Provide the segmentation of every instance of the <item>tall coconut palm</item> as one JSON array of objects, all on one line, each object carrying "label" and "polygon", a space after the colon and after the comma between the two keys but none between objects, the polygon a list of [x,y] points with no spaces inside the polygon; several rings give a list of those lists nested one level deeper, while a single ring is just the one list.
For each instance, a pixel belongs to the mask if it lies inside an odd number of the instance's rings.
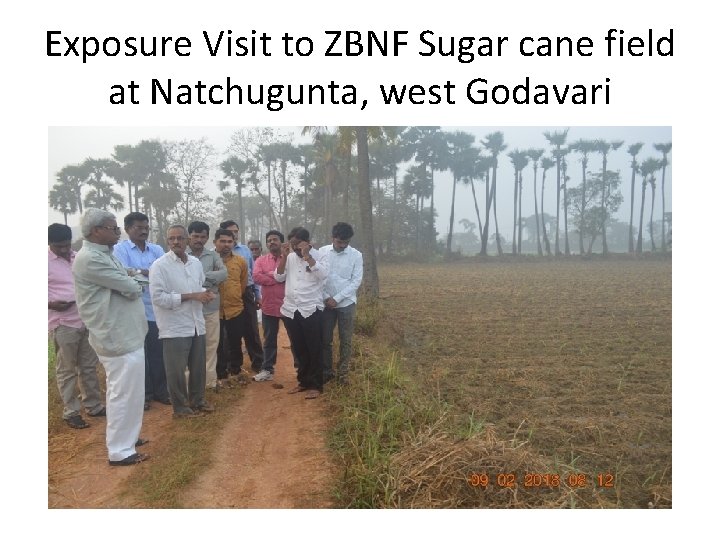
[{"label": "tall coconut palm", "polygon": [[565,256],[569,256],[570,252],[568,228],[568,207],[567,184],[570,178],[567,174],[567,162],[565,156],[563,156],[562,164],[563,172],[562,176],[563,178],[562,188],[563,192],[564,221],[564,228],[565,250],[564,252]]},{"label": "tall coconut palm", "polygon": [[404,193],[407,198],[415,197],[415,248],[417,254],[421,251],[422,213],[421,202],[429,195],[431,183],[429,171],[422,165],[416,165],[408,168],[403,180],[403,189]]},{"label": "tall coconut palm", "polygon": [[651,211],[649,225],[649,231],[651,243],[651,249],[653,253],[657,250],[656,245],[654,239],[654,209],[656,190],[656,179],[654,173],[650,177],[648,181],[651,187]]},{"label": "tall coconut palm", "polygon": [[307,212],[308,206],[308,190],[312,181],[311,170],[313,164],[314,148],[312,144],[301,144],[298,148],[298,153],[299,163],[303,170],[302,182],[303,192],[303,220],[306,224],[308,220]]},{"label": "tall coconut palm", "polygon": [[483,229],[481,249],[481,255],[487,255],[487,248],[489,228],[489,216],[491,204],[494,210],[495,232],[498,254],[502,256],[502,249],[498,230],[497,217],[496,193],[497,171],[498,163],[497,156],[508,147],[504,142],[504,136],[501,131],[489,133],[481,143],[490,153],[492,158],[492,181],[490,191],[486,203],[485,228]]},{"label": "tall coconut palm", "polygon": [[[522,242],[521,220],[522,220],[521,206],[522,186],[521,188],[522,178],[522,169],[527,165],[529,161],[524,151],[516,149],[508,153],[514,168],[514,198],[513,221],[513,232],[512,251],[514,255],[522,252],[518,247],[518,243]],[[518,209],[520,211],[518,220]]]},{"label": "tall coconut palm", "polygon": [[[256,164],[250,160],[243,160],[236,156],[231,156],[220,163],[220,169],[222,170],[224,177],[233,181],[236,191],[238,202],[238,217],[240,225],[241,241],[244,245],[246,241],[245,234],[246,229],[245,222],[245,214],[243,206],[243,188],[256,178],[257,171]],[[224,180],[217,183],[221,191],[227,189],[230,185],[230,181]]]},{"label": "tall coconut palm", "polygon": [[[464,183],[469,183],[471,187],[478,225],[479,231],[483,231],[482,223],[474,182],[475,177],[482,181],[483,176],[487,185],[488,175],[492,165],[493,161],[492,157],[480,155],[478,150],[477,158],[475,166],[474,173],[464,180]],[[488,191],[486,185],[486,199]]]},{"label": "tall coconut palm", "polygon": [[545,222],[544,201],[544,192],[547,171],[555,165],[555,161],[550,158],[542,158],[541,165],[543,170],[541,190],[541,213],[542,231],[545,248],[545,251],[549,257],[552,253]]},{"label": "tall coconut palm", "polygon": [[664,253],[666,250],[666,229],[665,225],[666,221],[665,200],[665,188],[666,168],[668,163],[667,156],[670,152],[672,148],[672,142],[661,144],[654,144],[654,148],[658,151],[662,153],[663,157],[661,162],[662,170],[661,190],[662,206],[662,233],[661,248]]},{"label": "tall coconut palm", "polygon": [[369,136],[378,137],[383,136],[383,129],[378,127],[355,126],[354,131],[357,144],[358,166],[358,198],[360,213],[361,228],[363,235],[363,250],[364,274],[362,288],[364,294],[371,299],[377,299],[379,295],[379,279],[377,269],[373,229],[371,190],[369,168],[369,161],[368,140]]},{"label": "tall coconut palm", "polygon": [[452,172],[452,191],[449,229],[446,246],[446,258],[451,257],[455,210],[455,199],[457,183],[472,175],[479,153],[477,149],[471,146],[474,141],[474,136],[465,132],[457,131],[448,135],[447,138],[449,145],[449,167]]},{"label": "tall coconut palm", "polygon": [[537,252],[539,256],[543,255],[540,233],[540,217],[538,213],[537,184],[537,172],[539,161],[542,157],[544,150],[531,148],[526,151],[527,156],[533,162],[533,183],[534,205],[536,228]]},{"label": "tall coconut palm", "polygon": [[630,217],[628,245],[628,253],[634,253],[634,236],[633,232],[634,214],[635,181],[639,166],[637,160],[637,156],[644,143],[639,142],[633,144],[628,147],[627,152],[632,156],[631,167],[631,186]]},{"label": "tall coconut palm", "polygon": [[638,236],[636,252],[641,254],[643,250],[643,219],[646,187],[654,173],[661,167],[660,161],[654,158],[646,158],[640,166],[640,172],[643,178],[642,185],[642,192],[640,212],[640,217],[638,229]]},{"label": "tall coconut palm", "polygon": [[561,175],[561,160],[563,155],[562,146],[566,144],[569,127],[562,131],[557,130],[552,132],[544,132],[543,134],[550,145],[554,146],[553,155],[555,157],[557,173],[556,202],[556,213],[555,250],[555,255],[559,257],[560,253],[559,241],[560,207]]},{"label": "tall coconut palm", "polygon": [[590,140],[580,139],[569,145],[570,150],[578,153],[582,156],[580,160],[582,168],[582,181],[580,219],[580,229],[579,233],[580,251],[581,255],[585,253],[584,246],[585,215],[586,203],[586,188],[587,182],[586,173],[589,160],[589,154],[596,151],[595,142]]},{"label": "tall coconut palm", "polygon": [[621,147],[624,143],[623,141],[613,141],[609,143],[599,138],[596,142],[596,152],[600,153],[603,157],[602,164],[602,180],[603,178],[602,189],[601,220],[602,226],[603,255],[607,255],[609,251],[607,244],[607,238],[606,234],[607,226],[606,195],[607,173],[607,161],[608,155],[611,150],[616,150]]}]

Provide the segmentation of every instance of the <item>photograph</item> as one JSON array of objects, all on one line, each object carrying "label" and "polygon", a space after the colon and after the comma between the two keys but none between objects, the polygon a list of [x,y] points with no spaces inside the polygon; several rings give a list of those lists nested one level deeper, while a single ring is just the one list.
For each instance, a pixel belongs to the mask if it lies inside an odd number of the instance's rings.
[{"label": "photograph", "polygon": [[214,126],[49,125],[47,129],[48,293],[48,509],[673,509],[673,366],[672,361],[673,125]]}]

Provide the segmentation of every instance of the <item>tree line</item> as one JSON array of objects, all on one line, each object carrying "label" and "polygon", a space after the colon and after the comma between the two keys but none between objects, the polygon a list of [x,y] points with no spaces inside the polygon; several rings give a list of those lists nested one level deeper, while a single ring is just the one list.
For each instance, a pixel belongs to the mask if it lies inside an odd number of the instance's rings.
[{"label": "tree line", "polygon": [[[547,148],[513,149],[507,153],[513,170],[501,171],[499,157],[509,148],[502,131],[493,132],[476,142],[474,134],[462,131],[449,132],[435,126],[362,127],[305,127],[302,132],[312,137],[309,143],[294,144],[292,135],[272,128],[246,128],[235,131],[222,155],[205,138],[176,141],[144,140],[135,145],[117,144],[109,157],[87,159],[60,169],[49,195],[49,205],[67,217],[91,206],[118,211],[144,211],[156,231],[163,231],[170,223],[203,220],[213,224],[230,217],[241,223],[241,241],[262,237],[270,227],[286,231],[300,223],[324,239],[333,223],[342,220],[360,224],[355,238],[366,254],[366,285],[372,294],[378,294],[374,256],[451,257],[454,253],[456,185],[470,186],[477,224],[467,219],[459,220],[469,234],[477,228],[480,255],[492,252],[522,254],[525,228],[539,256],[570,255],[570,231],[577,235],[580,254],[590,253],[596,240],[602,242],[602,253],[608,253],[608,229],[621,203],[621,171],[607,170],[608,154],[621,151],[624,141],[568,140],[569,129],[544,132]],[[647,186],[651,188],[648,229],[652,251],[656,251],[654,226],[660,227],[660,251],[670,249],[670,214],[665,211],[665,181],[671,142],[653,144],[657,156],[637,161],[644,142],[628,144],[631,202],[631,213],[627,240],[628,252],[643,252]],[[498,182],[513,182],[513,242],[504,239],[498,229]],[[435,194],[439,188],[451,191],[448,235],[438,240]],[[570,187],[568,169],[576,155],[582,173],[576,186]],[[523,192],[532,188],[534,213],[522,212]],[[661,223],[654,223],[657,178],[660,174]],[[636,183],[641,181],[639,219],[635,227]],[[554,168],[554,196],[546,202],[546,182],[553,182],[549,171]],[[452,185],[438,185],[438,172],[449,171]],[[220,194],[214,198],[208,193],[213,181]],[[545,212],[546,203],[555,207],[554,215]],[[509,201],[500,201],[501,208],[509,209]],[[484,203],[478,198],[484,190]]]}]

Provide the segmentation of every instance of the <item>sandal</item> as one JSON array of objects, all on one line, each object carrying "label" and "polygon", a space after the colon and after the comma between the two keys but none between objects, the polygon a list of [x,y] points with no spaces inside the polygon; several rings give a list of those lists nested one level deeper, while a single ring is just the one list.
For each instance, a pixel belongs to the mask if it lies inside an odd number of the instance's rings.
[{"label": "sandal", "polygon": [[142,446],[150,442],[150,439],[138,438],[137,442],[135,444],[136,448],[138,446]]},{"label": "sandal", "polygon": [[297,386],[289,391],[288,390],[288,394],[293,394],[301,392],[307,391],[308,389],[299,385]]},{"label": "sandal", "polygon": [[322,393],[318,390],[314,389],[310,390],[309,390],[305,396],[305,399],[314,399],[318,398],[321,394]]}]

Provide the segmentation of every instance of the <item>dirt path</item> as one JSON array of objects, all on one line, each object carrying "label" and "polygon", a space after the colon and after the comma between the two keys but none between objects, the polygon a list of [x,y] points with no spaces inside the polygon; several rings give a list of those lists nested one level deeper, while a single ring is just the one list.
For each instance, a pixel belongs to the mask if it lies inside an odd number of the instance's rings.
[{"label": "dirt path", "polygon": [[[274,380],[270,382],[251,382],[246,388],[246,393],[234,418],[225,428],[214,449],[213,466],[184,491],[181,502],[184,508],[322,508],[331,506],[331,463],[325,444],[326,424],[323,399],[306,400],[303,393],[290,395],[287,391],[296,385],[295,372],[287,338],[281,325],[278,356]],[[283,389],[272,388],[273,383],[282,383]]]},{"label": "dirt path", "polygon": [[[295,385],[295,374],[286,334],[281,329],[275,378],[273,382],[251,383],[244,387],[236,411],[212,448],[213,464],[179,496],[184,508],[322,508],[332,506],[332,465],[325,445],[326,423],[324,399],[306,400],[303,393],[290,395],[286,392]],[[104,419],[87,418],[92,427],[84,430],[64,430],[49,440],[48,465],[48,508],[111,508],[119,506],[120,494],[125,488],[125,481],[136,467],[108,467],[104,442]],[[152,408],[144,414],[142,436],[151,440],[147,451],[151,453],[165,443],[172,420],[169,406],[153,403]],[[282,383],[283,389],[272,388],[272,383]],[[139,466],[153,466],[151,460]]]}]

